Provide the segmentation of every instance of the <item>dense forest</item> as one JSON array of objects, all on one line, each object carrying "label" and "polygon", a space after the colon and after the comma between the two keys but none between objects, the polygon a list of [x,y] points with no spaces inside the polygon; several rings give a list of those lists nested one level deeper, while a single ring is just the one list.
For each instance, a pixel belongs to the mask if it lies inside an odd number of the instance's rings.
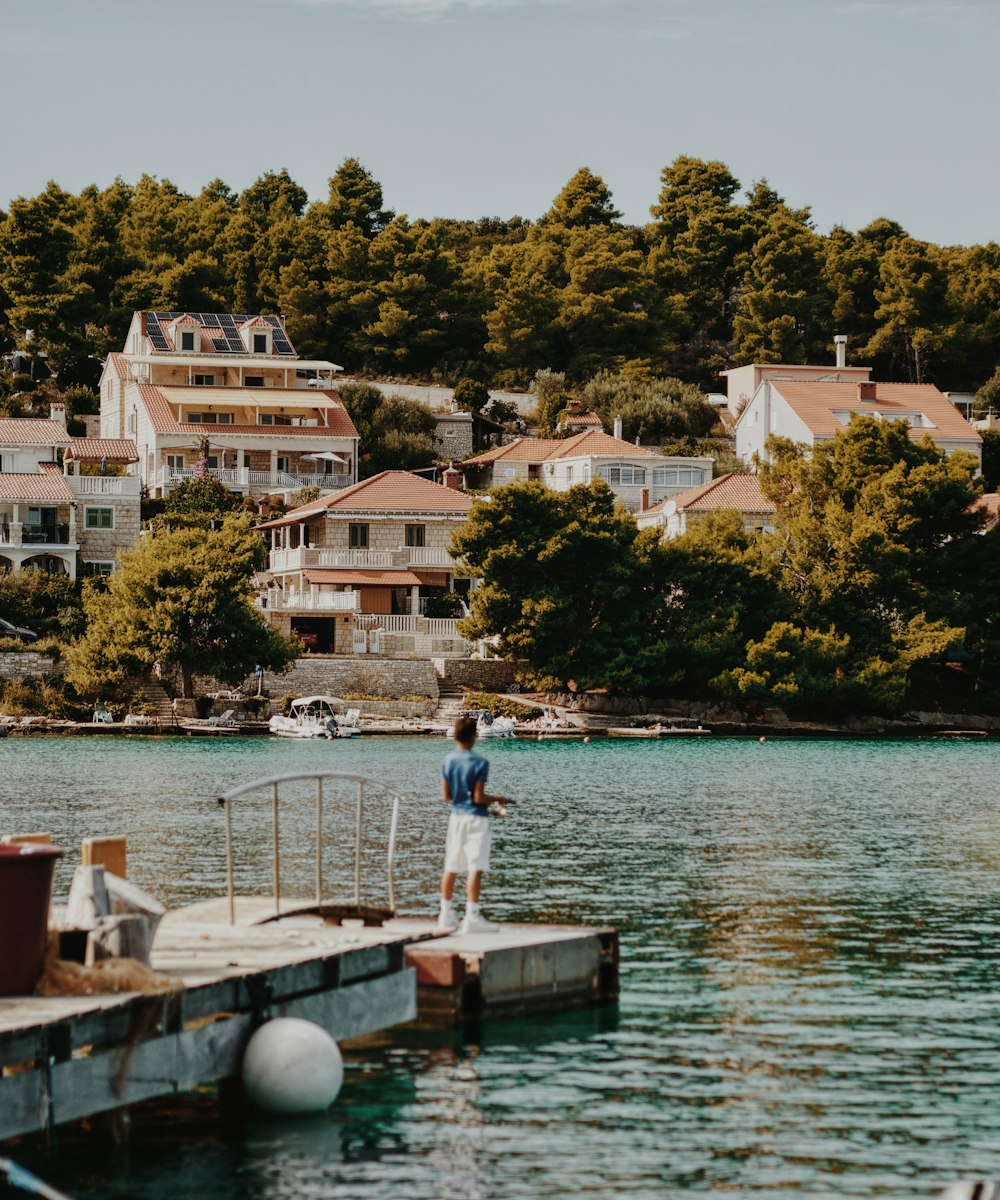
[{"label": "dense forest", "polygon": [[991,379],[1000,359],[1000,246],[944,247],[915,239],[892,219],[878,219],[859,231],[817,232],[807,209],[792,208],[763,180],[745,190],[724,164],[682,156],[664,169],[648,225],[623,225],[606,182],[584,167],[571,178],[541,219],[504,218],[412,220],[387,208],[380,185],[358,161],[348,158],[330,179],[327,198],[313,202],[286,171],[267,173],[239,194],[217,180],[192,196],[153,176],[70,194],[53,183],[34,198],[18,198],[0,218],[0,335],[7,347],[45,353],[61,387],[93,383],[99,359],[120,345],[133,309],[282,312],[301,353],[332,358],[354,372],[455,381],[470,376],[494,385],[526,385],[540,368],[565,373],[572,384],[605,369],[677,379],[717,389],[716,372],[737,361],[825,361],[835,332],[849,335],[851,360],[873,363],[877,376],[975,391]]}]

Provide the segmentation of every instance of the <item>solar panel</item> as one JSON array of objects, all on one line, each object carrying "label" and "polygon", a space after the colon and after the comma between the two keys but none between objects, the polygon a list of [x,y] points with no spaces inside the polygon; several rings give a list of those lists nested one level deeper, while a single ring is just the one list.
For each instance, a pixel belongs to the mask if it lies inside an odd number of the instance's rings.
[{"label": "solar panel", "polygon": [[221,352],[225,352],[229,349],[227,341],[223,338],[212,338],[212,344],[216,351]]},{"label": "solar panel", "polygon": [[147,336],[152,347],[156,350],[169,350],[169,345],[163,333],[157,318],[157,314],[147,314],[146,330]]}]

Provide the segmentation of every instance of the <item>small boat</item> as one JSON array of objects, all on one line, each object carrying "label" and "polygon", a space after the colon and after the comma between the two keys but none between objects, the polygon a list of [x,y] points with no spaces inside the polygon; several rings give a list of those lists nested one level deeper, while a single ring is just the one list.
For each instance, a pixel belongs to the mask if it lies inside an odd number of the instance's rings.
[{"label": "small boat", "polygon": [[480,710],[468,710],[460,715],[475,719],[477,723],[477,735],[478,739],[487,738],[514,738],[516,734],[517,721],[513,718],[500,716],[495,718],[489,710],[482,709]]},{"label": "small boat", "polygon": [[272,716],[269,722],[269,729],[272,734],[281,737],[300,739],[317,738],[341,738],[358,736],[360,732],[360,709],[349,709],[342,717],[338,717],[336,706],[340,703],[335,697],[321,695],[299,698],[291,702],[289,716],[278,715]]}]

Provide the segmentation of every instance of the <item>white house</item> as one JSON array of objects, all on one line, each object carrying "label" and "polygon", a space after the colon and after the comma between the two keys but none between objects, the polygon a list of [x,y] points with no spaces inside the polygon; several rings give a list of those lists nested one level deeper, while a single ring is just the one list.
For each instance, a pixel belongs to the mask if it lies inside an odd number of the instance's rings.
[{"label": "white house", "polygon": [[139,534],[141,483],[136,476],[118,473],[136,454],[131,443],[93,445],[88,439],[73,439],[67,434],[62,406],[52,406],[56,419],[0,419],[0,570],[32,568],[76,578],[78,573],[105,574],[113,570],[118,550],[130,547]]},{"label": "white house", "polygon": [[738,511],[745,529],[771,530],[776,506],[763,494],[757,475],[729,473],[642,510],[635,515],[639,529],[654,528],[660,530],[663,539],[668,540],[685,534],[710,514],[725,511]]},{"label": "white house", "polygon": [[876,383],[867,378],[855,381],[772,378],[762,379],[738,420],[735,433],[737,455],[749,465],[757,458],[767,461],[766,442],[770,436],[780,436],[809,446],[832,439],[838,430],[847,426],[853,414],[865,414],[881,420],[907,420],[911,439],[918,440],[926,436],[948,454],[960,449],[970,452],[981,462],[982,438],[944,394],[931,384]]},{"label": "white house", "polygon": [[635,445],[596,429],[564,439],[521,438],[464,461],[462,468],[471,487],[495,487],[518,481],[536,480],[555,491],[566,491],[577,484],[602,479],[607,482],[618,499],[634,511],[711,479],[714,463],[710,457],[665,456],[652,449]]},{"label": "white house", "polygon": [[357,479],[357,432],[332,383],[339,366],[325,360],[304,360],[297,355],[279,317],[204,313],[136,312],[122,352],[109,355],[100,381],[102,438],[134,440],[138,448],[140,476],[154,497],[165,495],[205,459],[209,473],[230,488],[251,495],[292,491],[308,483],[331,489],[349,486]]}]

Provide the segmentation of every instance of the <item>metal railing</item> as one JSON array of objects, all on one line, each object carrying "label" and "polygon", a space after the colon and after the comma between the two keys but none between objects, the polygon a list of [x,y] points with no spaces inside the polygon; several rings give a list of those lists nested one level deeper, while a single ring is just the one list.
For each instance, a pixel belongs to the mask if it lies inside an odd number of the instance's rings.
[{"label": "metal railing", "polygon": [[368,777],[342,772],[297,772],[261,778],[229,790],[218,797],[217,803],[224,808],[225,816],[227,890],[230,925],[236,924],[232,816],[232,802],[247,794],[265,789],[271,790],[272,846],[272,882],[276,917],[281,917],[280,840],[280,789],[282,784],[308,782],[315,783],[314,803],[315,809],[315,904],[320,907],[323,903],[323,859],[324,783],[354,785],[355,791],[354,906],[360,909],[361,899],[362,836],[366,796],[375,793],[392,803],[386,864],[389,909],[395,911],[394,863],[400,805],[406,794]]},{"label": "metal railing", "polygon": [[[243,489],[251,488],[272,488],[276,490],[292,490],[307,486],[318,486],[324,490],[339,490],[350,486],[354,480],[349,473],[328,474],[313,472],[302,473],[281,471],[257,470],[245,467],[221,468],[207,468],[199,474],[215,479],[227,487]],[[166,467],[161,471],[156,481],[158,485],[169,488],[196,477],[193,468]]]}]

